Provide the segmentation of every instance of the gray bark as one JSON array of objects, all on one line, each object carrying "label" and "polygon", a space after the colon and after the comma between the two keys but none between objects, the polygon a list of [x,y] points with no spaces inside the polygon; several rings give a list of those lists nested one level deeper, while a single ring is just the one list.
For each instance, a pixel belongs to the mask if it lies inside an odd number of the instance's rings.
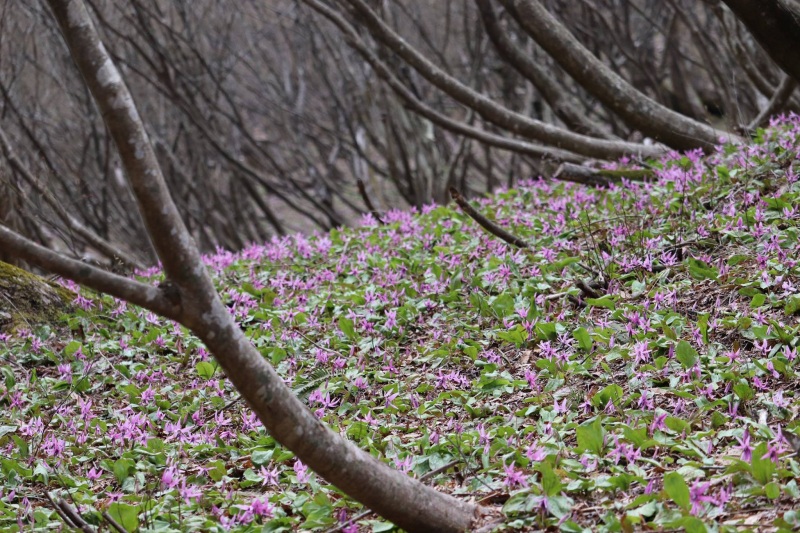
[{"label": "gray bark", "polygon": [[189,328],[206,344],[229,378],[275,439],[295,453],[298,458],[327,480],[380,515],[409,531],[452,532],[464,531],[470,526],[477,509],[475,505],[438,492],[379,461],[337,434],[317,419],[290,390],[238,327],[218,296],[193,240],[184,225],[170,196],[158,163],[130,92],[101,42],[82,0],[48,0],[73,57],[112,135],[150,236],[161,261],[168,281],[157,288],[102,271],[52,252],[0,225],[0,244],[30,262],[178,321]]}]

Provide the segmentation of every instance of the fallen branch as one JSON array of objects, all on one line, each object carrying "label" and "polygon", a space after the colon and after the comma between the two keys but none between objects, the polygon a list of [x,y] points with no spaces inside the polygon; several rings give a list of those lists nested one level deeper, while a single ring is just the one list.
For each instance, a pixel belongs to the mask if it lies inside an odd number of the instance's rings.
[{"label": "fallen branch", "polygon": [[597,169],[571,163],[562,163],[553,175],[551,179],[582,184],[594,187],[608,186],[609,184],[622,182],[624,180],[642,182],[647,182],[653,180],[655,176],[654,171],[649,169],[623,170],[615,170]]},{"label": "fallen branch", "polygon": [[600,288],[596,283],[592,282],[588,282],[584,280],[577,280],[576,285],[581,291],[584,297],[593,298],[600,298],[601,294],[598,289]]},{"label": "fallen branch", "polygon": [[491,221],[472,207],[454,187],[450,187],[449,191],[453,199],[466,214],[490,233],[501,239],[507,243],[520,248],[529,248],[530,244],[526,241],[508,232]]},{"label": "fallen branch", "polygon": [[78,529],[85,533],[97,533],[80,515],[77,511],[69,506],[64,500],[60,499],[54,500],[50,494],[45,492],[46,497],[52,504],[54,509],[66,524],[69,527]]}]

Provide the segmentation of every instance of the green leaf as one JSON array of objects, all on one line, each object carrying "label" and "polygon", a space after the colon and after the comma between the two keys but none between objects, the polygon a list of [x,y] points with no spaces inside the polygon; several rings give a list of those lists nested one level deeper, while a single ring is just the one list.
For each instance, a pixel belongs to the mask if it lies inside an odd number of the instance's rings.
[{"label": "green leaf", "polygon": [[316,494],[312,500],[304,504],[301,511],[306,518],[302,529],[307,530],[319,529],[333,524],[335,519],[332,505],[328,496],[321,492]]},{"label": "green leaf", "polygon": [[204,379],[208,380],[212,378],[215,372],[215,367],[211,362],[203,361],[196,364],[196,370],[199,376]]},{"label": "green leaf", "polygon": [[752,298],[750,305],[751,308],[757,308],[761,306],[765,303],[766,299],[766,296],[762,293],[756,293]]},{"label": "green leaf", "polygon": [[505,341],[513,343],[518,348],[522,346],[528,338],[528,332],[522,325],[517,325],[516,327],[508,331],[502,331],[497,333],[498,338]]},{"label": "green leaf", "polygon": [[7,390],[11,390],[14,386],[16,382],[13,372],[9,366],[0,366],[0,372],[3,374],[6,388]]},{"label": "green leaf", "polygon": [[542,462],[538,464],[536,469],[541,473],[541,482],[544,493],[548,496],[553,496],[559,494],[563,489],[563,485],[560,479],[549,464],[545,462]]},{"label": "green leaf", "polygon": [[703,261],[698,260],[694,258],[689,258],[689,274],[694,278],[699,280],[710,279],[716,280],[718,276],[718,270],[712,266]]},{"label": "green leaf", "polygon": [[139,528],[138,507],[119,502],[115,502],[108,506],[107,511],[112,518],[128,532],[134,532]]},{"label": "green leaf", "polygon": [[682,530],[688,533],[707,533],[707,529],[703,521],[696,517],[692,516],[686,516],[681,521]]},{"label": "green leaf", "polygon": [[590,451],[600,458],[603,454],[604,444],[604,433],[602,425],[598,417],[591,424],[582,424],[576,428],[577,441],[578,445],[577,452]]},{"label": "green leaf", "polygon": [[785,313],[790,316],[797,314],[800,310],[800,296],[791,296],[787,301],[784,308]]},{"label": "green leaf", "polygon": [[721,427],[725,425],[728,421],[728,417],[722,414],[718,411],[714,411],[711,416],[711,422],[712,428],[716,429]]},{"label": "green leaf", "polygon": [[509,316],[515,313],[515,304],[513,296],[505,292],[497,297],[491,304],[492,308],[501,319]]},{"label": "green leaf", "polygon": [[690,424],[687,422],[679,418],[671,416],[667,416],[665,420],[665,425],[671,430],[677,433],[682,433],[690,429]]},{"label": "green leaf", "polygon": [[275,450],[254,450],[251,455],[251,460],[255,466],[259,466],[267,464],[272,458]]},{"label": "green leaf", "polygon": [[677,358],[684,368],[688,369],[693,367],[696,363],[698,358],[698,352],[686,341],[681,340],[678,344],[675,351],[676,358]]},{"label": "green leaf", "polygon": [[762,485],[767,485],[771,481],[776,469],[775,463],[767,457],[763,457],[767,454],[768,448],[767,443],[762,442],[752,451],[751,464],[753,477]]},{"label": "green leaf", "polygon": [[38,481],[40,481],[46,486],[49,482],[49,474],[48,467],[42,462],[38,462],[34,468],[33,473],[34,478]]},{"label": "green leaf", "polygon": [[702,313],[698,318],[697,324],[702,336],[704,344],[708,345],[708,327],[709,313]]},{"label": "green leaf", "polygon": [[524,490],[513,495],[507,500],[503,506],[503,513],[511,516],[531,512],[536,506],[539,501],[541,501],[539,497]]},{"label": "green leaf", "polygon": [[486,316],[492,316],[491,309],[488,304],[485,297],[478,293],[472,293],[470,296],[470,302],[473,307],[477,308],[481,315]]},{"label": "green leaf", "polygon": [[559,493],[560,494],[555,494],[548,497],[547,507],[550,514],[560,520],[570,514],[574,505],[574,500],[566,495]]},{"label": "green leaf", "polygon": [[736,396],[742,401],[746,401],[750,400],[754,398],[754,393],[751,387],[746,382],[740,382],[733,386],[733,391]]},{"label": "green leaf", "polygon": [[553,340],[557,336],[557,332],[556,323],[552,322],[540,322],[536,324],[535,329],[540,340]]},{"label": "green leaf", "polygon": [[583,327],[580,327],[573,331],[573,336],[578,342],[579,346],[583,351],[587,352],[591,351],[593,341],[589,332]]},{"label": "green leaf", "polygon": [[655,500],[659,497],[655,494],[643,494],[635,498],[628,506],[627,514],[633,516],[638,516],[651,517],[658,511]]},{"label": "green leaf", "polygon": [[612,296],[608,295],[605,295],[600,298],[587,298],[585,301],[587,305],[594,307],[599,307],[608,309],[612,311],[616,309],[614,300]]},{"label": "green leaf", "polygon": [[374,520],[370,520],[366,522],[372,527],[373,533],[379,533],[391,531],[395,528],[394,524],[390,522]]},{"label": "green leaf", "polygon": [[[28,441],[17,435],[13,434],[12,433],[11,438],[17,446],[21,458],[28,458],[30,453]],[[0,462],[5,460],[0,460]]]},{"label": "green leaf", "polygon": [[216,482],[220,481],[227,473],[224,461],[220,460],[215,460],[208,463],[206,467],[208,472],[209,477]]},{"label": "green leaf", "polygon": [[358,441],[365,437],[369,434],[369,425],[362,421],[355,421],[348,427],[346,432],[347,436],[357,441]]},{"label": "green leaf", "polygon": [[622,396],[624,392],[620,385],[612,384],[607,386],[593,396],[591,402],[598,407],[605,407],[609,401],[616,404]]},{"label": "green leaf", "polygon": [[637,448],[646,449],[657,444],[654,440],[648,438],[647,433],[647,427],[642,427],[634,429],[628,426],[623,426],[623,434],[626,440],[627,440]]},{"label": "green leaf", "polygon": [[129,476],[132,469],[134,469],[135,465],[134,461],[131,459],[123,457],[115,461],[113,465],[113,472],[118,482],[121,483]]},{"label": "green leaf", "polygon": [[779,339],[782,344],[789,345],[793,343],[795,337],[796,331],[791,329],[787,331],[781,324],[774,320],[770,320],[769,322],[772,326],[775,333],[777,333]]},{"label": "green leaf", "polygon": [[777,483],[773,482],[768,482],[764,487],[765,494],[767,498],[774,500],[779,498],[781,493],[780,487]]},{"label": "green leaf", "polygon": [[356,340],[356,335],[354,327],[354,321],[344,316],[340,316],[338,320],[338,324],[339,328],[350,340]]},{"label": "green leaf", "polygon": [[731,266],[735,266],[742,262],[743,262],[750,258],[750,256],[746,255],[734,255],[727,260],[727,264]]},{"label": "green leaf", "polygon": [[78,351],[81,347],[81,343],[77,341],[73,340],[64,347],[63,352],[66,356],[71,356]]},{"label": "green leaf", "polygon": [[689,488],[682,476],[676,472],[669,472],[664,477],[664,490],[668,497],[684,510],[688,511],[691,506]]},{"label": "green leaf", "polygon": [[273,347],[269,349],[269,356],[273,366],[277,366],[280,362],[287,358],[287,353],[285,349],[278,347]]}]

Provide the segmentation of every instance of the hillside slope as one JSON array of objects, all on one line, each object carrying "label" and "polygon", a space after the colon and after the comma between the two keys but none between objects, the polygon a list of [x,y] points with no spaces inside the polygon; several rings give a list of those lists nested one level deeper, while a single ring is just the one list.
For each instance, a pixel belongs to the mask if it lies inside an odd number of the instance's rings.
[{"label": "hillside slope", "polygon": [[[537,179],[472,204],[476,209],[531,245],[519,250],[489,234],[455,207],[429,207],[423,213],[389,212],[381,225],[368,216],[360,228],[311,237],[296,236],[206,258],[231,309],[257,346],[319,417],[375,455],[443,490],[496,507],[508,529],[552,527],[562,531],[684,530],[693,531],[789,530],[800,525],[797,451],[799,290],[799,171],[800,118],[779,119],[750,146],[725,146],[711,156],[673,154],[654,165],[654,183],[624,183],[603,189]],[[3,380],[0,390],[0,530],[48,530],[61,521],[44,492],[78,510],[91,526],[104,522],[103,511],[126,529],[276,531],[340,527],[346,531],[387,531],[392,527],[361,511],[276,444],[232,390],[199,343],[182,328],[122,303],[84,293],[61,331],[43,328],[0,338]]]}]

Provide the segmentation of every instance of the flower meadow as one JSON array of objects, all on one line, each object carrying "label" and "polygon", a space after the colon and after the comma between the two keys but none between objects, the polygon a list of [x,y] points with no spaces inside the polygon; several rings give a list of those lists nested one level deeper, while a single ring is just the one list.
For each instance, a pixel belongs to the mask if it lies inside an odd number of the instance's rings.
[{"label": "flower meadow", "polygon": [[[280,237],[235,253],[222,251],[204,258],[232,315],[285,381],[321,420],[386,463],[439,489],[492,508],[502,523],[497,530],[622,531],[792,531],[800,527],[798,388],[800,287],[800,117],[778,117],[747,146],[723,145],[714,154],[678,153],[637,165],[653,171],[652,182],[620,182],[601,189],[538,178],[471,203],[476,209],[531,245],[519,250],[486,232],[453,205],[385,213],[382,224],[367,214],[358,228],[335,230],[326,235]],[[0,335],[0,531],[50,531],[64,526],[54,501],[75,510],[90,529],[106,531],[390,531],[394,526],[365,511],[276,443],[231,387],[202,345],[186,329],[143,310],[63,283],[76,291],[75,311],[54,326],[35,325]],[[161,273],[155,268],[138,276],[157,284]],[[614,168],[637,166],[625,160]]]}]

